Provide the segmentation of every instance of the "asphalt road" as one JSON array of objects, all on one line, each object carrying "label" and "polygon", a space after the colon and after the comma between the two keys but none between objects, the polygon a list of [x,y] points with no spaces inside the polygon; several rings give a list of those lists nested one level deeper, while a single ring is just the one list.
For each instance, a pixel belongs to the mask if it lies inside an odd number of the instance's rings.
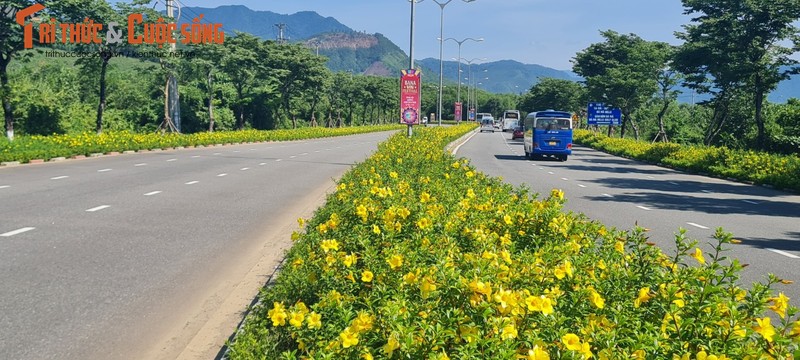
[{"label": "asphalt road", "polygon": [[[250,144],[134,154],[0,169],[0,359],[96,359],[211,358],[235,328],[220,325],[200,340],[196,338],[219,310],[235,323],[291,242],[286,234],[298,227],[294,220],[316,208],[337,177],[372,153],[391,133],[377,133],[336,138],[278,143]],[[249,290],[242,294],[242,279],[250,276]],[[239,293],[239,305],[231,305],[230,293]]]},{"label": "asphalt road", "polygon": [[631,229],[636,224],[651,229],[649,239],[669,254],[674,254],[674,235],[680,227],[687,229],[689,237],[700,241],[701,248],[707,253],[712,248],[708,245],[717,227],[722,227],[743,242],[733,247],[727,255],[749,265],[742,274],[742,283],[747,285],[757,281],[765,281],[769,273],[796,283],[791,285],[779,285],[776,290],[784,292],[795,306],[800,306],[800,196],[756,186],[685,173],[614,156],[585,147],[575,147],[569,161],[544,160],[530,161],[525,159],[522,140],[510,140],[511,133],[478,133],[459,149],[457,155],[468,158],[480,171],[493,176],[501,176],[507,182],[517,185],[525,184],[533,190],[547,196],[552,188],[562,188],[568,201],[565,208],[619,229]]}]

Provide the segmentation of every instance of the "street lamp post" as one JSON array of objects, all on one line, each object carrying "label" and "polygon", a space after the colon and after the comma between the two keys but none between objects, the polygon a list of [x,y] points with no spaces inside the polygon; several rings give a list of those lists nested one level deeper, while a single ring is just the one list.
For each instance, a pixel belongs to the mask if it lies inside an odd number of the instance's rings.
[{"label": "street lamp post", "polygon": [[[458,72],[457,77],[458,81],[457,102],[461,101],[460,97],[461,83],[461,46],[465,41],[471,40],[477,42],[481,42],[485,39],[482,38],[477,39],[471,38],[467,38],[460,40],[453,38],[447,38],[443,41],[451,40],[455,41],[458,45]],[[455,119],[458,121],[459,119]]]},{"label": "street lamp post", "polygon": [[[470,108],[470,104],[475,102],[472,102],[474,98],[475,92],[469,90],[472,85],[472,76],[471,67],[472,63],[479,60],[482,61],[488,60],[485,58],[474,58],[470,60],[463,59],[462,57],[457,60],[467,62],[468,66],[468,79],[467,77],[468,83],[468,100],[467,105],[468,111]],[[454,57],[453,60],[456,60]]]}]

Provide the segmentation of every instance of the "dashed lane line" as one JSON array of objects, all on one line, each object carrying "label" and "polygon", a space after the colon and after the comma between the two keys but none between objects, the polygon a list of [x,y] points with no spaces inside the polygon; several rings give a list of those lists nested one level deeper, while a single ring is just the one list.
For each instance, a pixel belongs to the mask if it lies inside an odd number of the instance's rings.
[{"label": "dashed lane line", "polygon": [[240,171],[246,171],[250,169],[251,168],[245,167],[243,168],[241,168]]},{"label": "dashed lane line", "polygon": [[173,158],[166,160],[166,162],[173,162],[179,160],[176,158]]},{"label": "dashed lane line", "polygon": [[670,181],[670,182],[667,183],[677,186],[681,185],[679,183]]},{"label": "dashed lane line", "polygon": [[0,234],[0,237],[9,237],[36,229],[33,227],[25,227],[19,229]]},{"label": "dashed lane line", "polygon": [[103,205],[88,209],[87,208],[86,212],[96,212],[110,207],[110,205]]},{"label": "dashed lane line", "polygon": [[553,172],[549,172],[547,173],[552,175],[555,173]]},{"label": "dashed lane line", "polygon": [[153,191],[148,193],[142,194],[145,196],[151,196],[156,195],[162,193],[162,191]]},{"label": "dashed lane line", "polygon": [[68,178],[70,176],[59,176],[55,177],[52,177],[51,180],[59,180]]},{"label": "dashed lane line", "polygon": [[200,158],[200,156],[199,155],[196,155],[192,156],[192,158]]},{"label": "dashed lane line", "polygon": [[217,177],[224,177],[228,175],[227,173],[220,173],[222,174],[218,174]]},{"label": "dashed lane line", "polygon": [[186,182],[185,185],[193,185],[199,183],[199,181],[188,181],[190,182]]},{"label": "dashed lane line", "polygon": [[638,205],[636,207],[643,210],[648,211],[652,210],[651,209],[644,206]]},{"label": "dashed lane line", "polygon": [[9,185],[2,185],[1,187],[0,185],[0,189],[8,188],[11,186]]},{"label": "dashed lane line", "polygon": [[605,193],[601,195],[605,197],[613,198],[613,196],[609,194]]},{"label": "dashed lane line", "polygon": [[138,163],[133,166],[137,167],[145,166],[148,164],[144,163]]},{"label": "dashed lane line", "polygon": [[97,170],[98,173],[109,172],[113,170],[109,168],[107,169],[105,169]]},{"label": "dashed lane line", "polygon": [[708,229],[710,228],[699,224],[698,224],[691,222],[687,222],[687,224],[701,229]]},{"label": "dashed lane line", "polygon": [[561,180],[566,181],[568,181],[570,179],[562,177]]},{"label": "dashed lane line", "polygon": [[578,184],[578,186],[582,188],[586,188],[587,186],[582,184]]},{"label": "dashed lane line", "polygon": [[796,259],[800,259],[800,256],[795,255],[784,251],[770,248],[766,248],[766,250],[785,256],[791,258]]},{"label": "dashed lane line", "polygon": [[282,161],[282,159],[276,159],[276,162],[278,162]]},{"label": "dashed lane line", "polygon": [[759,203],[754,201],[748,200],[741,200],[744,202],[749,204],[758,205]]},{"label": "dashed lane line", "polygon": [[263,166],[267,164],[263,162],[258,164],[260,165],[258,166]]}]

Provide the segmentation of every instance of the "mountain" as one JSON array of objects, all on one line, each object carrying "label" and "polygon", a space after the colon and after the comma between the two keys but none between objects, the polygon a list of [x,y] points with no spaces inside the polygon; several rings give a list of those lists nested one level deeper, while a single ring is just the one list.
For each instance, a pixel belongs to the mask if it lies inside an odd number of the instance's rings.
[{"label": "mountain", "polygon": [[191,23],[193,19],[203,15],[202,23],[221,23],[224,31],[231,36],[236,31],[246,32],[264,39],[279,39],[280,31],[277,24],[285,24],[283,32],[284,38],[290,41],[299,41],[327,32],[353,32],[353,30],[331,17],[324,17],[313,11],[306,11],[288,15],[280,14],[268,11],[254,11],[242,5],[227,5],[214,8],[192,7],[185,7],[181,9],[180,22]]},{"label": "mountain", "polygon": [[342,71],[381,76],[394,76],[399,74],[400,69],[407,67],[408,56],[397,45],[381,34],[369,34],[358,32],[339,32],[335,33],[324,33],[303,41],[309,48],[316,49],[320,54],[329,58],[327,65],[332,71]]},{"label": "mountain", "polygon": [[[467,85],[470,69],[474,80],[473,85],[477,82],[481,83],[478,88],[495,93],[516,93],[525,92],[541,78],[553,78],[573,80],[580,79],[570,72],[553,69],[539,65],[525,64],[511,60],[499,61],[469,65],[465,63],[461,64],[463,86]],[[439,79],[439,59],[427,58],[416,63],[424,69],[425,79]],[[443,65],[444,79],[454,84],[457,80],[458,62],[452,61],[444,61]]]}]

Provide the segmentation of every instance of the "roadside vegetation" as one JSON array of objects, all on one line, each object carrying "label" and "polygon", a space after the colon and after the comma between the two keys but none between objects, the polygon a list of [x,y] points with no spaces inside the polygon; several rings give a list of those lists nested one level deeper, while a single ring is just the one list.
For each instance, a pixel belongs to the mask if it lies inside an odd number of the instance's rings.
[{"label": "roadside vegetation", "polygon": [[574,130],[575,142],[610,153],[656,164],[662,164],[689,171],[762,184],[800,192],[800,155],[785,155],[759,151],[736,149],[720,146],[683,145],[675,143],[654,143],[609,137],[604,134],[587,130]]},{"label": "roadside vegetation", "polygon": [[800,344],[800,323],[787,297],[773,288],[787,282],[771,276],[747,289],[738,286],[738,275],[744,265],[724,254],[738,242],[721,229],[716,232],[712,253],[704,253],[682,231],[675,237],[676,252],[666,254],[647,240],[647,229],[639,228],[622,233],[583,216],[563,212],[564,194],[556,188],[544,197],[479,173],[469,162],[441,151],[446,144],[474,128],[474,123],[455,127],[419,129],[412,139],[398,134],[380,145],[377,153],[342,176],[337,189],[310,220],[298,219],[301,227],[274,283],[262,290],[259,300],[228,350],[230,359],[357,359],[479,359],[786,359],[794,357]]},{"label": "roadside vegetation", "polygon": [[336,128],[309,128],[274,130],[253,130],[210,132],[187,134],[169,133],[165,134],[151,133],[136,133],[124,131],[114,132],[105,132],[101,134],[87,133],[70,135],[34,136],[17,137],[13,142],[0,137],[0,161],[4,162],[17,161],[25,163],[35,159],[48,160],[54,158],[128,151],[135,151],[184,147],[206,146],[220,144],[298,140],[349,135],[381,131],[399,130],[405,127],[394,123],[393,125],[382,125]]}]

